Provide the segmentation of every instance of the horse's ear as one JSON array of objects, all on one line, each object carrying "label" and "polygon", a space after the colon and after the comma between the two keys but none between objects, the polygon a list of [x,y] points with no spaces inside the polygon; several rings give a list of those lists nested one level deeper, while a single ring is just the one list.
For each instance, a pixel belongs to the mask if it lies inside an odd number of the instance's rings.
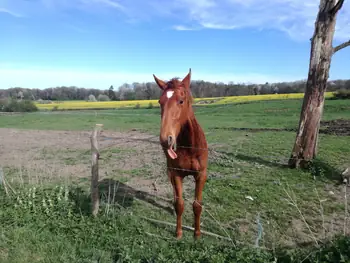
[{"label": "horse's ear", "polygon": [[160,89],[164,90],[166,87],[166,82],[163,81],[159,79],[153,74],[153,76],[155,80],[155,81],[159,87]]},{"label": "horse's ear", "polygon": [[190,88],[191,76],[191,69],[190,67],[189,72],[186,76],[182,81],[182,82],[186,88]]}]

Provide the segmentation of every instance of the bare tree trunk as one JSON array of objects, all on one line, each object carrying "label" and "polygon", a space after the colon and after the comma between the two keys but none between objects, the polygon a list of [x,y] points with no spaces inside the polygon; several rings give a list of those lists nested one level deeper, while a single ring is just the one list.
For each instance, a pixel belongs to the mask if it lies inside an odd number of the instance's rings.
[{"label": "bare tree trunk", "polygon": [[96,125],[93,131],[90,139],[91,141],[91,194],[92,208],[92,212],[93,216],[96,216],[98,212],[99,208],[99,193],[98,189],[99,171],[98,165],[99,155],[98,139],[97,139],[102,127],[102,124],[96,124]]},{"label": "bare tree trunk", "polygon": [[336,16],[344,1],[345,0],[320,0],[319,10],[315,24],[314,34],[312,38],[308,78],[300,117],[299,126],[293,150],[289,162],[289,166],[293,168],[306,167],[309,163],[317,154],[318,138],[320,122],[323,113],[324,103],[324,94],[326,90],[332,56],[337,51],[345,47],[346,43],[333,48],[332,44],[336,22]]}]

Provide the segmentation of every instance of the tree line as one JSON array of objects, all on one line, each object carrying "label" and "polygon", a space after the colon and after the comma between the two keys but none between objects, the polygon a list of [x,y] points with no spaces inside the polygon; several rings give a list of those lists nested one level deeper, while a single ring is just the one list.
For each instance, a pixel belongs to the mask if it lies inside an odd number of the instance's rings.
[{"label": "tree line", "polygon": [[[112,86],[105,90],[97,89],[89,89],[81,87],[71,86],[64,86],[41,89],[30,89],[17,87],[6,89],[0,89],[0,99],[9,98],[15,98],[29,100],[49,100],[53,101],[74,100],[97,100],[101,101],[108,100],[141,100],[158,99],[160,95],[160,91],[155,82],[149,82],[145,83],[134,83],[130,84],[126,83],[116,89]],[[197,98],[213,97],[236,96],[248,95],[271,94],[301,93],[305,92],[306,81],[282,82],[278,83],[252,84],[236,84],[232,82],[227,84],[221,83],[214,83],[206,81],[192,81],[191,84],[192,95]],[[328,91],[350,90],[350,79],[348,80],[337,80],[328,82]]]}]

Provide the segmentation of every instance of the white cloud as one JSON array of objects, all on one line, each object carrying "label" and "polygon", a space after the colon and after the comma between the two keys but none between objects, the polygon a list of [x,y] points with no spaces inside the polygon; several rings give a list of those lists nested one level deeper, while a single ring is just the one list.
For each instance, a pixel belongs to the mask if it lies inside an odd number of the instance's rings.
[{"label": "white cloud", "polygon": [[178,31],[189,31],[198,30],[198,28],[192,27],[181,25],[175,25],[177,26],[173,26],[173,30],[174,29]]},{"label": "white cloud", "polygon": [[[319,6],[319,0],[194,0],[176,0],[172,1],[156,0],[135,0],[131,1],[123,0],[118,0],[118,3],[123,6],[126,14],[133,19],[142,21],[145,19],[156,19],[162,16],[173,20],[173,29],[178,30],[197,30],[201,28],[216,29],[228,29],[232,30],[240,28],[252,28],[260,30],[269,29],[278,30],[284,32],[294,40],[307,41],[312,37],[315,21]],[[345,40],[350,38],[350,1],[345,1],[343,6],[338,15],[336,30],[335,35],[335,40]],[[111,1],[113,0],[94,0],[98,2]]]},{"label": "white cloud", "polygon": [[0,6],[0,13],[5,13],[10,15],[14,17],[22,17],[22,15],[17,13],[5,8],[1,8]]},{"label": "white cloud", "polygon": [[74,1],[85,3],[84,4],[93,6],[94,5],[100,5],[108,7],[110,7],[121,10],[125,10],[124,6],[118,1],[114,0],[77,0]]},{"label": "white cloud", "polygon": [[[89,88],[107,89],[111,85],[118,87],[124,83],[143,82],[154,82],[153,74],[162,79],[166,80],[176,76],[185,76],[188,72],[151,72],[151,71],[142,73],[128,72],[120,72],[122,71],[112,72],[82,71],[66,70],[29,69],[17,69],[12,67],[8,67],[4,64],[0,71],[1,78],[0,81],[0,88],[18,87],[31,88],[38,88],[40,89],[64,85],[69,86],[75,86]],[[249,82],[254,83],[259,83],[283,81],[292,81],[297,79],[289,77],[283,78],[258,74],[248,74],[238,75],[226,73],[222,74],[209,74],[205,72],[200,72],[192,71],[192,80],[202,80],[214,82],[222,82],[227,83],[231,81],[238,83],[245,83]]]},{"label": "white cloud", "polygon": [[[126,15],[125,20],[135,22],[142,22],[159,19],[160,17],[165,18],[172,23],[171,28],[175,30],[204,29],[227,29],[231,30],[249,28],[261,30],[270,29],[282,31],[294,40],[307,41],[313,36],[314,24],[318,10],[320,0],[176,0],[170,1],[158,0],[48,0],[26,1],[2,0],[0,7],[0,12],[6,12],[13,15],[30,13],[30,15],[45,14],[47,9],[58,11],[71,8],[76,10],[92,12],[99,12],[106,9],[116,12],[121,12]],[[343,6],[338,15],[335,36],[335,41],[342,41],[350,38],[350,1],[345,1]],[[160,21],[159,25],[164,26],[164,21]]]},{"label": "white cloud", "polygon": [[[178,0],[185,8],[192,21],[195,21],[204,28],[219,29],[253,28],[260,29],[273,29],[282,31],[286,33],[292,38],[296,40],[306,40],[310,39],[313,33],[314,25],[319,5],[319,0],[216,0],[218,1],[202,0],[193,1],[191,0]],[[350,1],[345,1],[342,9],[338,15],[335,38],[339,40],[350,39]]]}]

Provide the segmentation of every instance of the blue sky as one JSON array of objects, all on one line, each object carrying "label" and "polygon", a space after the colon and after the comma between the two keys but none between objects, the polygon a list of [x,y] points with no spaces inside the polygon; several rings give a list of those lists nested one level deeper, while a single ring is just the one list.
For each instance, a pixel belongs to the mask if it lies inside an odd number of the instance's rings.
[{"label": "blue sky", "polygon": [[[226,83],[230,81],[237,83],[246,82],[258,83],[299,80],[307,77],[310,48],[310,41],[318,8],[318,0],[146,0],[0,0],[0,30],[1,34],[0,49],[0,88],[7,88],[17,86],[32,88],[44,88],[62,85],[74,85],[82,87],[107,89],[111,85],[117,87],[124,83],[153,81],[153,73],[164,80],[175,76],[184,77],[191,67],[193,80],[221,81]],[[333,58],[330,79],[349,79],[350,47],[337,52]],[[350,1],[346,0],[338,16],[334,45],[350,39]]]}]

